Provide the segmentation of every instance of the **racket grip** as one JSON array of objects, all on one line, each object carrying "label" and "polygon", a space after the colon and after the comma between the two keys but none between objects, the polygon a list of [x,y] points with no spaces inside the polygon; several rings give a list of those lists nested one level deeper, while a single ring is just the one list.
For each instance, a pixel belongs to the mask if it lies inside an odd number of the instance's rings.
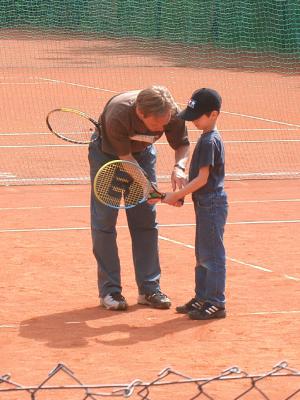
[{"label": "racket grip", "polygon": [[156,192],[152,192],[150,193],[149,194],[148,199],[162,199],[166,196],[165,193],[161,193],[161,194]]}]

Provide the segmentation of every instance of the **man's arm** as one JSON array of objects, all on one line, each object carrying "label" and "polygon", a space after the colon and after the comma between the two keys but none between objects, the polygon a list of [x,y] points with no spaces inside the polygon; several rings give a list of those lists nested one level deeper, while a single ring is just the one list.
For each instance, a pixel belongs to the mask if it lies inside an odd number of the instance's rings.
[{"label": "man's arm", "polygon": [[186,168],[189,157],[189,150],[190,146],[188,145],[184,145],[175,150],[175,162],[171,177],[172,189],[176,191],[176,188],[180,189],[186,185],[187,181],[187,179]]}]

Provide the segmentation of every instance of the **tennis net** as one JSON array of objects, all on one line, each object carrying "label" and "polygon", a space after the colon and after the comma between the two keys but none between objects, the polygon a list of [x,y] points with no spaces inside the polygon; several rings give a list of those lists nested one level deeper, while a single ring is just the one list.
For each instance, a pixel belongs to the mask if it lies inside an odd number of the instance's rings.
[{"label": "tennis net", "polygon": [[[45,116],[52,109],[60,107],[77,108],[97,119],[107,99],[119,92],[160,84],[168,87],[182,108],[194,90],[201,87],[214,87],[223,96],[223,108],[218,126],[225,143],[227,163],[227,179],[296,178],[300,176],[300,129],[299,106],[300,44],[299,28],[300,4],[297,0],[287,2],[277,1],[254,2],[241,0],[214,1],[192,0],[185,2],[178,0],[167,1],[155,0],[102,1],[88,0],[19,0],[15,2],[0,1],[0,81],[1,103],[0,140],[0,184],[88,183],[87,147],[61,142],[47,131]],[[160,180],[168,179],[174,155],[163,138],[158,144],[158,175]],[[189,134],[193,146],[200,134],[189,124]]]}]

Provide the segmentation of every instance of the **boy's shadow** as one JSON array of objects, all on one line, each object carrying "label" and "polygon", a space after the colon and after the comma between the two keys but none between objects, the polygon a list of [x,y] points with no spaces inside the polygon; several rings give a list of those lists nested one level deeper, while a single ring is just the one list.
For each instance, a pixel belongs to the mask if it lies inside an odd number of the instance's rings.
[{"label": "boy's shadow", "polygon": [[[190,321],[186,315],[173,314],[166,321],[155,323],[154,321],[152,326],[136,326],[131,323],[120,323],[120,319],[126,320],[126,315],[132,312],[142,311],[143,306],[135,305],[129,307],[128,311],[121,313],[102,309],[98,306],[41,316],[35,317],[21,322],[19,334],[20,336],[38,341],[45,342],[47,346],[57,348],[64,348],[83,347],[89,344],[88,338],[93,338],[94,343],[95,342],[112,346],[123,346],[145,341],[151,341],[166,335],[202,326],[210,321]],[[102,327],[92,327],[88,325],[88,321],[96,321],[103,320],[110,317],[111,321],[108,324],[104,322]],[[165,310],[157,310],[158,313],[170,312]],[[139,317],[137,312],[137,322]]]}]

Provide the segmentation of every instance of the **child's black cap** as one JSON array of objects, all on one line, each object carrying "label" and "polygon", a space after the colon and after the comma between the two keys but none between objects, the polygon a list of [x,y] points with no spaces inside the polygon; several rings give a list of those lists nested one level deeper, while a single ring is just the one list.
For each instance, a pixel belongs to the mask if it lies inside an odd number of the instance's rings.
[{"label": "child's black cap", "polygon": [[186,109],[179,113],[179,117],[184,120],[191,121],[195,120],[199,118],[204,114],[208,113],[212,111],[220,111],[222,102],[222,99],[218,92],[213,89],[206,88],[202,88],[197,90],[193,93],[191,98],[188,102]]}]

